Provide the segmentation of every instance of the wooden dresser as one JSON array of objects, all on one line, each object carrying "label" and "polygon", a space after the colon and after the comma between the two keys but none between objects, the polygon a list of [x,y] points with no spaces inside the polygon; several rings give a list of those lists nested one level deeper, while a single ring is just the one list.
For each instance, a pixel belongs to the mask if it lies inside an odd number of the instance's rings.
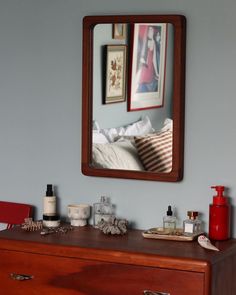
[{"label": "wooden dresser", "polygon": [[[236,295],[236,239],[223,242],[217,242],[216,246],[220,248],[220,252],[209,251],[200,247],[197,242],[181,242],[144,239],[140,230],[130,230],[126,236],[107,236],[90,226],[76,229],[65,234],[55,234],[41,237],[39,232],[26,232],[18,228],[0,232],[0,270],[1,294],[8,295],[32,294],[43,295],[72,295],[76,294],[87,295],[139,295],[143,294],[188,295]],[[12,278],[11,274],[33,275],[33,279],[21,281]]]}]

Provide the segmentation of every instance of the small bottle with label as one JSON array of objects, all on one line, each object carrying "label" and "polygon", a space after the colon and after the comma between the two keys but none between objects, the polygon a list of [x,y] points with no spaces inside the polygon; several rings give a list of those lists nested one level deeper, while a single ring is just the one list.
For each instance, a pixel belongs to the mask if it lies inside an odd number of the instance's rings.
[{"label": "small bottle with label", "polygon": [[53,185],[51,184],[47,184],[46,196],[43,197],[43,226],[48,227],[58,227],[60,223],[60,218],[56,211],[56,197],[54,194],[53,189]]},{"label": "small bottle with label", "polygon": [[174,234],[176,229],[176,218],[177,217],[173,216],[173,212],[170,205],[169,207],[168,205],[168,209],[166,213],[166,216],[163,217],[163,228],[164,232],[170,234]]},{"label": "small bottle with label", "polygon": [[100,202],[94,204],[93,207],[93,213],[94,211],[93,217],[94,215],[93,221],[94,227],[98,227],[98,223],[102,220],[108,221],[113,214],[113,207],[111,203],[110,202],[108,197],[102,196],[100,200]]},{"label": "small bottle with label", "polygon": [[54,195],[53,188],[52,184],[47,184],[46,196],[44,196],[43,201],[43,214],[46,215],[51,215],[56,214],[56,196]]},{"label": "small bottle with label", "polygon": [[188,236],[192,236],[197,234],[200,233],[201,233],[201,222],[198,218],[198,212],[196,211],[188,211],[187,214],[189,218],[185,220],[184,219],[183,226],[183,231],[184,235]]}]

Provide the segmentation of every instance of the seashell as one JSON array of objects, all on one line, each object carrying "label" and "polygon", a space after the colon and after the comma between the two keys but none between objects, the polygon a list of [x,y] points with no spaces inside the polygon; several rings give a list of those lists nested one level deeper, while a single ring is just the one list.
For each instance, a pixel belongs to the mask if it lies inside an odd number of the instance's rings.
[{"label": "seashell", "polygon": [[200,235],[198,238],[198,242],[203,248],[215,251],[221,251],[218,248],[213,245],[212,244],[210,240],[205,236],[204,235]]}]

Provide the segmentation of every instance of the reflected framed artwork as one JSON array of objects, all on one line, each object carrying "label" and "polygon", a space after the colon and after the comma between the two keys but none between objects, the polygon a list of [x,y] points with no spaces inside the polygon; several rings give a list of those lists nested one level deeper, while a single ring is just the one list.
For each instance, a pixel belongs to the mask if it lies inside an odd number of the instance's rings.
[{"label": "reflected framed artwork", "polygon": [[132,37],[131,56],[131,64],[129,76],[130,76],[130,84],[128,102],[128,111],[134,111],[162,107],[164,103],[165,73],[167,39],[167,25],[163,23],[148,23],[146,24],[135,24],[132,29],[131,33]]},{"label": "reflected framed artwork", "polygon": [[114,24],[113,25],[113,39],[121,39],[121,40],[125,39],[126,35],[126,29],[127,25],[125,24],[120,23],[116,23]]},{"label": "reflected framed artwork", "polygon": [[106,76],[105,91],[105,95],[104,104],[119,102],[124,102],[126,99],[126,51],[127,53],[126,45],[107,45],[105,49],[106,57]]}]

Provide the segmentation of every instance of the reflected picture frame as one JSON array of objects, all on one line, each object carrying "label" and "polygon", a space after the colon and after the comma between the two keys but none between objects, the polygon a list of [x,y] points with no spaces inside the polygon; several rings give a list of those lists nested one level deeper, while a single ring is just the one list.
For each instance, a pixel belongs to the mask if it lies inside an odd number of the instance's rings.
[{"label": "reflected picture frame", "polygon": [[105,95],[103,103],[106,104],[121,102],[126,101],[126,79],[127,57],[127,45],[105,45],[105,59],[106,63],[105,76]]},{"label": "reflected picture frame", "polygon": [[115,39],[122,40],[126,38],[127,25],[122,23],[115,23],[114,25],[113,23],[112,32],[112,38]]},{"label": "reflected picture frame", "polygon": [[165,78],[166,66],[167,31],[167,24],[163,23],[139,23],[132,25],[131,32],[131,63],[129,73],[130,86],[128,92],[128,111],[135,111],[156,108],[164,107]]}]

